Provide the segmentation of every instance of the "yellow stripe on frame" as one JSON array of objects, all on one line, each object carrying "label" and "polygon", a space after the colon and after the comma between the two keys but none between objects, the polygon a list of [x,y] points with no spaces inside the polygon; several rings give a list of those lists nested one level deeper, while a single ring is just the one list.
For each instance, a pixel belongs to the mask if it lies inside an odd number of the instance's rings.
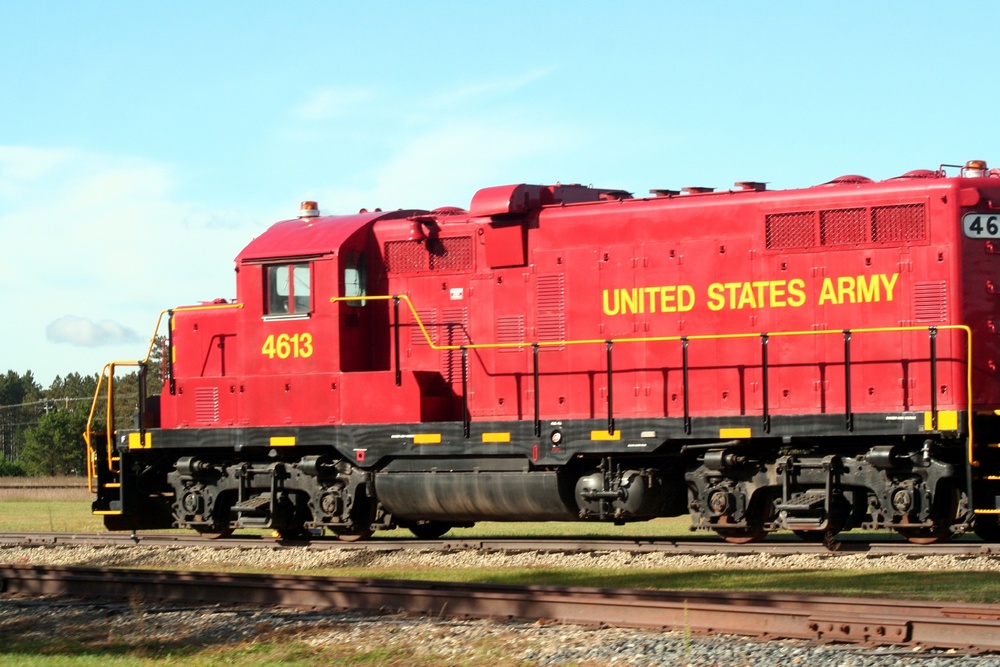
[{"label": "yellow stripe on frame", "polygon": [[441,434],[437,433],[430,434],[414,434],[414,444],[440,444],[442,440]]},{"label": "yellow stripe on frame", "polygon": [[719,432],[719,437],[731,439],[748,438],[752,436],[752,428],[721,428]]},{"label": "yellow stripe on frame", "polygon": [[596,441],[617,441],[621,439],[621,432],[617,430],[610,434],[607,430],[597,430],[591,432],[591,440]]},{"label": "yellow stripe on frame", "polygon": [[482,433],[482,442],[487,443],[505,443],[511,441],[511,434],[508,432],[497,432],[493,433]]},{"label": "yellow stripe on frame", "polygon": [[137,432],[129,433],[128,444],[129,449],[147,449],[151,448],[151,441],[152,433],[146,432],[144,442],[140,440],[140,434]]},{"label": "yellow stripe on frame", "polygon": [[270,438],[270,446],[275,447],[295,446],[296,442],[296,438],[293,436],[276,436]]},{"label": "yellow stripe on frame", "polygon": [[[938,411],[937,416],[937,430],[946,431],[958,430],[958,411],[949,410],[947,411]],[[926,411],[924,414],[924,430],[928,431],[933,430],[932,421],[932,412]]]}]

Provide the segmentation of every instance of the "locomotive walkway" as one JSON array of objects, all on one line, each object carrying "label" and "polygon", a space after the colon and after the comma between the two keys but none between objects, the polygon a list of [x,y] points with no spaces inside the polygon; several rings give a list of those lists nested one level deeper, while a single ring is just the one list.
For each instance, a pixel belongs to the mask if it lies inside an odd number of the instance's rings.
[{"label": "locomotive walkway", "polygon": [[980,652],[1000,652],[1000,606],[769,594],[640,590],[401,581],[286,575],[198,573],[172,571],[8,565],[0,567],[4,595],[44,595],[182,603],[220,603],[230,605],[273,606],[318,610],[359,610],[441,616],[555,621],[581,625],[681,630],[693,633],[724,633],[768,638],[794,638],[825,642],[914,646]]}]

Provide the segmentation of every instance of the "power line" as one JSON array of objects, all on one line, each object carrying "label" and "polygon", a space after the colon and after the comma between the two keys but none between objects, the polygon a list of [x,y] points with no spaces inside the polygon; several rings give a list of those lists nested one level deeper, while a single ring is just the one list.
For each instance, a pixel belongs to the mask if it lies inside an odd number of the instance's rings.
[{"label": "power line", "polygon": [[[88,397],[76,397],[54,398],[43,399],[16,404],[6,405],[0,405],[0,410],[11,410],[19,408],[24,408],[32,406],[40,406],[44,407],[51,406],[56,406],[60,403],[68,404],[72,402],[93,401],[93,396]],[[128,396],[127,392],[125,395]]]}]

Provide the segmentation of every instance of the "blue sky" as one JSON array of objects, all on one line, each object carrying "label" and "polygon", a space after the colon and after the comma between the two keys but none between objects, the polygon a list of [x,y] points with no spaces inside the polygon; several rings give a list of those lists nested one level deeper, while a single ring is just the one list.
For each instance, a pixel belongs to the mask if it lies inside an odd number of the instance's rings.
[{"label": "blue sky", "polygon": [[467,206],[476,189],[510,182],[578,182],[633,191],[700,185],[724,188],[739,180],[766,180],[771,188],[804,187],[850,172],[877,178],[978,158],[1000,167],[996,41],[1000,4],[991,2],[503,2],[60,2],[4,0],[0,6],[0,227],[5,251],[0,267],[0,370],[32,371],[43,386],[67,372],[95,373],[109,360],[141,357],[161,309],[235,295],[232,260],[244,245],[274,221],[295,216],[300,200],[317,199],[324,214],[368,208]]}]

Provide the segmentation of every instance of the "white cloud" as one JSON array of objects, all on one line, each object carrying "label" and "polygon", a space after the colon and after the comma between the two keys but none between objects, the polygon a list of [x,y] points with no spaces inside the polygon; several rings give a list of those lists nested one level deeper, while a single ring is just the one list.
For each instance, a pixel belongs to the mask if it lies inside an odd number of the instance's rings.
[{"label": "white cloud", "polygon": [[[70,150],[0,146],[0,203],[25,196],[31,192],[33,184],[57,171],[59,167],[72,160],[74,152]],[[37,205],[44,207],[46,201],[40,200]]]},{"label": "white cloud", "polygon": [[375,97],[374,91],[362,88],[338,87],[330,87],[312,92],[306,100],[298,107],[294,111],[293,115],[300,120],[309,121],[323,121],[351,114]]},{"label": "white cloud", "polygon": [[97,372],[110,357],[135,358],[145,351],[140,341],[148,340],[161,309],[235,294],[231,260],[252,235],[232,206],[225,214],[176,197],[177,179],[173,166],[146,159],[66,150],[0,147],[0,237],[5,238],[5,260],[0,265],[0,293],[5,303],[0,325],[0,367],[29,367],[40,380],[69,372]]},{"label": "white cloud", "polygon": [[[566,122],[551,122],[539,116],[545,112],[524,104],[518,92],[553,73],[556,68],[540,68],[531,71],[443,89],[406,99],[406,104],[386,103],[386,92],[373,88],[330,87],[316,91],[291,112],[290,123],[278,133],[286,147],[310,141],[314,150],[323,155],[325,173],[338,173],[344,176],[333,185],[305,183],[309,197],[332,203],[339,212],[378,207],[391,208],[435,207],[446,203],[466,207],[472,194],[480,187],[535,177],[524,173],[523,163],[550,162],[554,154],[562,157],[581,142],[573,139],[581,131]],[[351,124],[331,122],[347,114],[357,118]]]},{"label": "white cloud", "polygon": [[65,343],[76,346],[89,347],[94,347],[132,343],[138,343],[143,340],[136,332],[131,329],[111,320],[103,320],[99,322],[93,322],[85,318],[74,316],[64,316],[50,323],[46,328],[47,339],[51,342],[58,343]]},{"label": "white cloud", "polygon": [[467,208],[472,196],[479,188],[537,178],[545,180],[544,175],[524,173],[524,163],[547,164],[551,156],[559,154],[572,147],[574,132],[567,126],[557,127],[529,120],[484,118],[477,122],[449,123],[411,136],[387,161],[375,166],[352,186],[339,186],[317,193],[321,201],[338,202],[342,210],[381,207],[385,209],[406,208],[429,208],[451,205]]},{"label": "white cloud", "polygon": [[431,94],[419,104],[434,109],[448,109],[478,101],[484,101],[490,98],[502,97],[515,93],[532,84],[553,74],[556,68],[552,67],[533,70],[519,75],[493,79]]}]

